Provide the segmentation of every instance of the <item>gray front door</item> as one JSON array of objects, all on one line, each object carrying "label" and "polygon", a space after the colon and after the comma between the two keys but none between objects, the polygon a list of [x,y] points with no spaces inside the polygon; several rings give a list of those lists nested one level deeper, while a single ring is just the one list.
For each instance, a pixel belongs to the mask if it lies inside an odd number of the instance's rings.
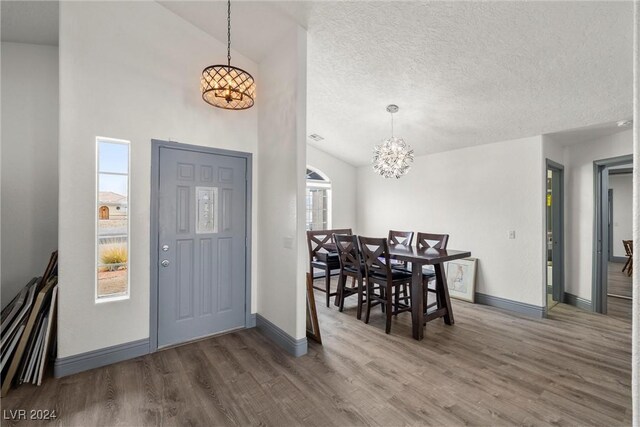
[{"label": "gray front door", "polygon": [[158,291],[158,347],[166,346],[245,326],[245,273],[247,162],[245,158],[161,147],[159,158]]}]

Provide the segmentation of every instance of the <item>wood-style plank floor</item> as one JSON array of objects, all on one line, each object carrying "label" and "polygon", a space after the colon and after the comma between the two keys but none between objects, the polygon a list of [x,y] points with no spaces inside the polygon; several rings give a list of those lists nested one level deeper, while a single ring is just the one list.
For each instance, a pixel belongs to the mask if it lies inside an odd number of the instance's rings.
[{"label": "wood-style plank floor", "polygon": [[628,297],[632,297],[632,278],[621,271],[624,264],[610,262],[608,265],[608,285],[607,310],[607,315],[631,322],[632,316],[632,301],[628,299],[611,296],[616,295]]},{"label": "wood-style plank floor", "polygon": [[[383,315],[375,309],[369,326],[355,319],[355,308],[352,301],[342,314],[335,308],[317,304],[324,346],[311,342],[306,357],[291,358],[254,329],[212,338],[60,379],[49,379],[41,387],[23,386],[12,391],[2,402],[3,409],[55,409],[59,417],[54,424],[68,426],[221,425],[309,426],[394,425],[580,425],[618,426],[631,424],[630,374],[631,326],[626,320],[585,312],[560,303],[545,320],[533,319],[484,306],[454,301],[455,326],[446,326],[441,319],[428,324],[423,342],[412,340],[409,313],[403,313],[393,322],[391,335],[385,335]],[[42,425],[46,423],[3,420],[2,425]],[[324,294],[316,293],[318,303]]]}]

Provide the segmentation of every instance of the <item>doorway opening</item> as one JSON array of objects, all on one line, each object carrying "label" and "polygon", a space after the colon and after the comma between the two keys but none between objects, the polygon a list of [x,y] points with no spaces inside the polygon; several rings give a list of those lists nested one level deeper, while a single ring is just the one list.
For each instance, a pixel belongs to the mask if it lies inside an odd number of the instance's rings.
[{"label": "doorway opening", "polygon": [[547,159],[546,164],[547,181],[546,190],[546,262],[546,278],[545,289],[547,312],[557,305],[558,303],[563,301],[564,295],[564,166]]},{"label": "doorway opening", "polygon": [[621,272],[623,264],[618,262],[623,261],[624,248],[622,240],[630,239],[631,228],[627,223],[631,223],[632,214],[631,209],[632,185],[631,181],[625,182],[631,177],[633,169],[633,162],[632,155],[618,157],[594,161],[594,222],[592,299],[593,311],[598,313],[619,315],[623,317],[630,314],[630,307],[631,293],[630,278],[626,279]]}]

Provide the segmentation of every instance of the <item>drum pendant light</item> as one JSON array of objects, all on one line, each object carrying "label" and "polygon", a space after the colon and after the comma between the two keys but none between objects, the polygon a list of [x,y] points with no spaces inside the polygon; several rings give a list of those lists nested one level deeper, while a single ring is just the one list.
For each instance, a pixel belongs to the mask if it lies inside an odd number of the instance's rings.
[{"label": "drum pendant light", "polygon": [[232,110],[241,110],[250,108],[254,105],[255,95],[255,83],[253,77],[247,72],[237,67],[231,66],[231,9],[230,0],[228,0],[228,23],[227,65],[212,65],[205,68],[202,73],[201,82],[201,87],[202,97],[205,102],[215,107]]}]

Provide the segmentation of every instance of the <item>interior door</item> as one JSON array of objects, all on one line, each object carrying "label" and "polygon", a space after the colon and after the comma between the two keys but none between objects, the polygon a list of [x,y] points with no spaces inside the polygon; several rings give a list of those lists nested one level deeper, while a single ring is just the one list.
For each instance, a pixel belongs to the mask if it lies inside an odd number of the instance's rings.
[{"label": "interior door", "polygon": [[246,218],[247,164],[245,158],[178,149],[161,147],[159,160],[158,289],[158,347],[171,345],[245,326],[246,240]]}]

